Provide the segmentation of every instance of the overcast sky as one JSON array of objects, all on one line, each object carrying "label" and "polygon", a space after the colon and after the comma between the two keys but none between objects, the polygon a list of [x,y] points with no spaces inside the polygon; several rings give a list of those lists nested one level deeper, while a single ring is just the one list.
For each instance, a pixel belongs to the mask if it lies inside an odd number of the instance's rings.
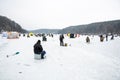
[{"label": "overcast sky", "polygon": [[120,19],[120,0],[0,0],[0,15],[5,16],[16,22],[22,26],[22,28],[29,30],[45,28],[53,29],[57,28],[58,29],[64,28],[70,26],[76,25],[87,24],[95,22],[106,21]]}]

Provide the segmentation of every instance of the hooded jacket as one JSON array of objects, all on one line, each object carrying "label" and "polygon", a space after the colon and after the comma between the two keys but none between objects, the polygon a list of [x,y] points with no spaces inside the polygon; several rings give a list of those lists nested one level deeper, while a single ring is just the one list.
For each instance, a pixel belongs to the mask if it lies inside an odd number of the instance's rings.
[{"label": "hooded jacket", "polygon": [[42,44],[41,46],[40,41],[38,41],[34,46],[34,52],[35,54],[39,54],[43,51]]}]

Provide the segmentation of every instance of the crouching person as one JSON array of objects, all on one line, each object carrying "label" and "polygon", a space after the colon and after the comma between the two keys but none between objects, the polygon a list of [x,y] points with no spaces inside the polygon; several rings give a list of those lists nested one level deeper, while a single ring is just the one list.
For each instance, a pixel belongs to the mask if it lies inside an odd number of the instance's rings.
[{"label": "crouching person", "polygon": [[90,39],[87,35],[86,39],[86,43],[90,43]]},{"label": "crouching person", "polygon": [[39,40],[35,43],[34,48],[34,58],[37,59],[44,59],[44,55],[47,53],[43,50],[42,44],[41,46],[41,41]]}]

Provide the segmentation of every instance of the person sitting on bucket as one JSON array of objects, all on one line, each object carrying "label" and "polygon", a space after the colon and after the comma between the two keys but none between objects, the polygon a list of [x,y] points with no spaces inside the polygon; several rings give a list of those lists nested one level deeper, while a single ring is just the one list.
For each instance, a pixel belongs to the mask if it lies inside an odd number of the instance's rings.
[{"label": "person sitting on bucket", "polygon": [[104,39],[103,35],[100,35],[100,41],[103,42],[104,40]]},{"label": "person sitting on bucket", "polygon": [[[35,54],[35,57],[37,55],[40,56],[41,53],[41,59],[44,59],[44,55],[47,53],[43,49],[42,45],[41,45],[41,41],[39,40],[35,43],[35,45],[34,45],[34,54]],[[36,58],[36,57],[35,58]]]}]

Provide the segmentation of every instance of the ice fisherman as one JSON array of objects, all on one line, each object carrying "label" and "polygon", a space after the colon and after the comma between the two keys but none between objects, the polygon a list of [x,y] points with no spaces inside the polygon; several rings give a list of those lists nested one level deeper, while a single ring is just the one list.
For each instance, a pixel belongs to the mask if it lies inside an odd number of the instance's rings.
[{"label": "ice fisherman", "polygon": [[106,34],[106,41],[108,41],[108,34]]},{"label": "ice fisherman", "polygon": [[64,35],[62,33],[59,38],[60,42],[60,46],[64,46],[64,41],[63,43]]},{"label": "ice fisherman", "polygon": [[86,43],[90,43],[90,39],[87,35],[86,39]]},{"label": "ice fisherman", "polygon": [[[42,44],[41,46],[41,41],[39,39],[34,45],[34,58],[37,59],[41,59],[39,58],[44,59],[45,57],[43,56],[47,53],[43,50]],[[40,57],[40,55],[41,55],[41,56]]]},{"label": "ice fisherman", "polygon": [[104,39],[103,35],[100,35],[100,41],[103,42],[104,40]]},{"label": "ice fisherman", "polygon": [[114,39],[114,35],[112,34],[111,33],[112,38],[111,36],[111,40],[113,40]]}]

